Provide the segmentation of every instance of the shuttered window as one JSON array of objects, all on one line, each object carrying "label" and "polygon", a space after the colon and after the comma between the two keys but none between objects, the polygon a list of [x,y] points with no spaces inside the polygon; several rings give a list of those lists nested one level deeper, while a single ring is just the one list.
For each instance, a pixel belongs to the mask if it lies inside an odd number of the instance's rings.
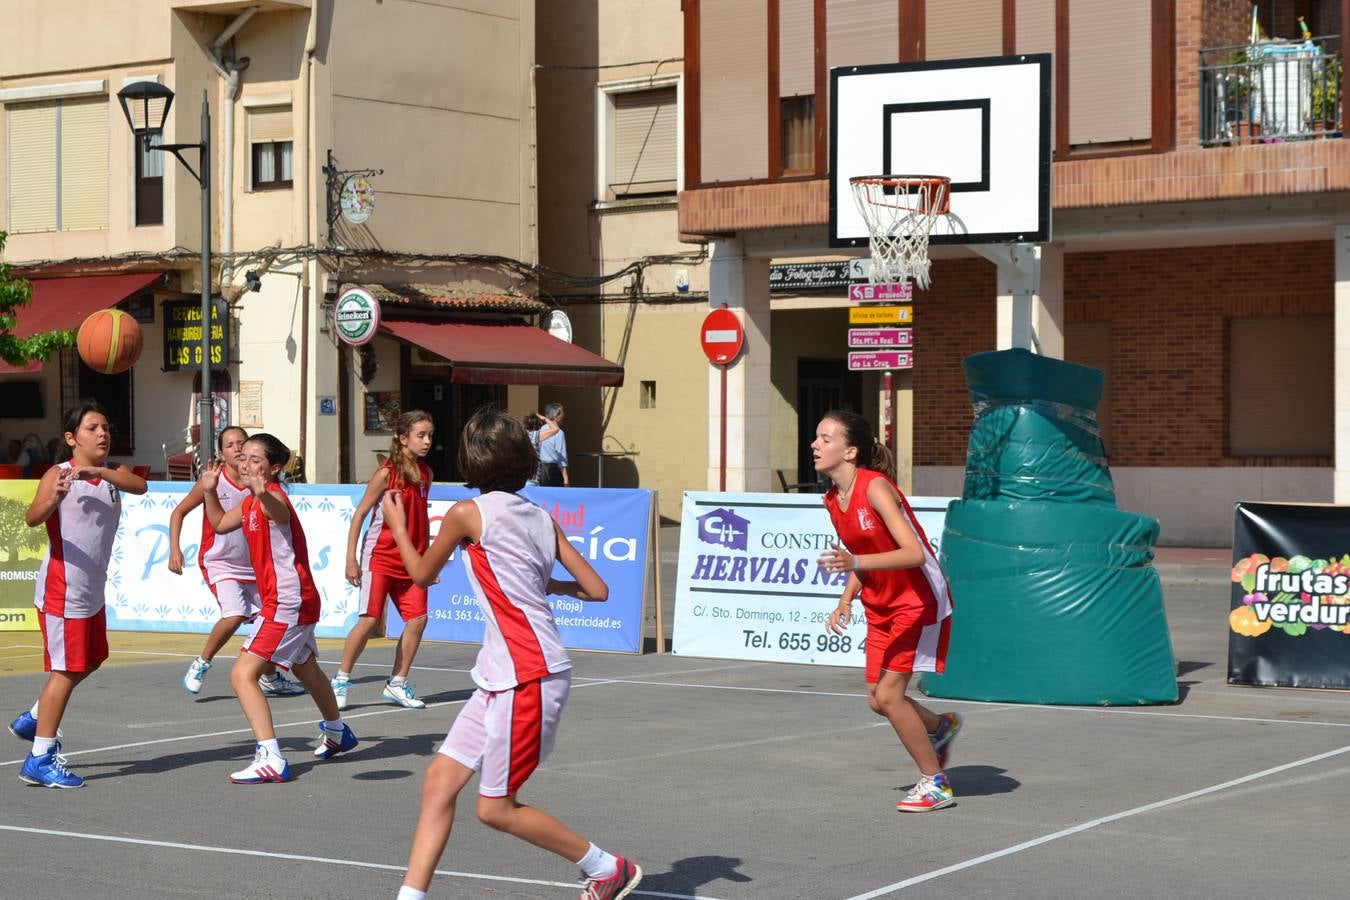
[{"label": "shuttered window", "polygon": [[248,111],[250,141],[254,143],[267,143],[293,140],[292,110],[290,106],[254,108]]},{"label": "shuttered window", "polygon": [[897,62],[899,54],[899,4],[893,0],[826,0],[826,68],[848,65],[860,65]]},{"label": "shuttered window", "polygon": [[927,4],[925,8],[925,55],[928,60],[936,60],[1003,55],[1003,0],[966,0],[962,3],[940,2]]},{"label": "shuttered window", "polygon": [[8,175],[9,195],[8,230],[13,233],[53,231],[57,229],[57,196],[58,152],[57,139],[58,101],[7,106],[9,161]]},{"label": "shuttered window", "polygon": [[719,0],[699,6],[700,99],[700,144],[701,178],[704,183],[758,179],[768,177],[768,110],[765,102],[768,89],[767,4],[762,0]]},{"label": "shuttered window", "polygon": [[1016,5],[1015,30],[1015,53],[1020,54],[1051,53],[1055,52],[1055,12],[1056,0],[1017,0]]},{"label": "shuttered window", "polygon": [[677,175],[677,88],[670,87],[613,94],[613,160],[609,181],[610,192],[616,197],[675,192]]},{"label": "shuttered window", "polygon": [[811,95],[815,94],[814,11],[814,0],[779,0],[779,96],[785,98]]},{"label": "shuttered window", "polygon": [[1234,456],[1329,456],[1333,454],[1334,392],[1333,364],[1335,330],[1333,316],[1303,317],[1241,317],[1229,319],[1228,377],[1229,389],[1229,455]]},{"label": "shuttered window", "polygon": [[1152,5],[1144,2],[1102,3],[1098,0],[1069,0],[1069,144],[1075,146],[1109,143],[1145,141],[1151,139],[1152,92]]},{"label": "shuttered window", "polygon": [[293,127],[292,106],[270,106],[248,109],[249,142],[251,146],[252,186],[255,191],[293,187]]},{"label": "shuttered window", "polygon": [[92,97],[9,105],[7,109],[9,154],[9,230],[14,233],[66,230],[101,229],[108,228],[109,134],[107,97]]}]

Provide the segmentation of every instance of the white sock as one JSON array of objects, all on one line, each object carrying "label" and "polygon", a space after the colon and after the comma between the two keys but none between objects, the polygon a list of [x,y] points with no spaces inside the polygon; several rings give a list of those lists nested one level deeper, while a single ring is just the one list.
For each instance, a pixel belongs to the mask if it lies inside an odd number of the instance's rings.
[{"label": "white sock", "polygon": [[31,753],[35,756],[43,756],[50,752],[56,744],[56,738],[35,737],[33,741]]},{"label": "white sock", "polygon": [[323,727],[330,732],[339,733],[343,732],[343,722],[340,716],[337,720],[323,720]]},{"label": "white sock", "polygon": [[392,687],[398,687],[404,685],[406,681],[405,677],[394,676],[388,679],[388,685]]},{"label": "white sock", "polygon": [[616,857],[591,843],[586,854],[576,863],[586,877],[603,879],[612,876],[617,870],[617,862]]},{"label": "white sock", "polygon": [[276,738],[271,739],[257,742],[262,747],[271,755],[277,758],[283,758]]},{"label": "white sock", "polygon": [[40,701],[34,703],[30,710],[30,714],[36,719],[38,715]]},{"label": "white sock", "polygon": [[402,885],[397,895],[396,900],[425,900],[426,896],[426,892],[415,889],[406,885]]},{"label": "white sock", "polygon": [[350,673],[339,670],[335,680],[348,681],[350,680]]}]

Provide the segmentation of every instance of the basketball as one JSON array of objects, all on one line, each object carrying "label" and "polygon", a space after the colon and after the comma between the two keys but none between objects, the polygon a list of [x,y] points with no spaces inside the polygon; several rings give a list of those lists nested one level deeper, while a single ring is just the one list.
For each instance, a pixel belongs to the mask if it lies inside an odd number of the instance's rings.
[{"label": "basketball", "polygon": [[136,321],[128,313],[115,309],[105,309],[96,312],[87,317],[78,329],[77,344],[79,355],[86,365],[98,372],[108,375],[124,372],[133,366],[139,358],[142,345],[141,331]]}]

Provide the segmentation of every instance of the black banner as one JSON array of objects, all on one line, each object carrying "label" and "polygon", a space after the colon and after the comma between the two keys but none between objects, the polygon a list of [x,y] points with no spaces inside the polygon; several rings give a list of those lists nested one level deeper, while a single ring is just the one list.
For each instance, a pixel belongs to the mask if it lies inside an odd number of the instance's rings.
[{"label": "black banner", "polygon": [[850,278],[850,264],[860,261],[842,260],[844,261],[775,264],[770,264],[770,292],[807,292],[821,289],[845,287],[854,281],[866,281],[865,277],[859,275],[855,278]]},{"label": "black banner", "polygon": [[1229,619],[1229,683],[1327,689],[1350,689],[1350,507],[1269,503],[1237,503],[1235,516],[1231,599]]},{"label": "black banner", "polygon": [[[202,360],[201,304],[199,300],[164,301],[163,371],[170,371],[200,367]],[[227,303],[221,298],[214,298],[212,302],[210,340],[210,365],[223,367],[229,361],[229,313]]]}]

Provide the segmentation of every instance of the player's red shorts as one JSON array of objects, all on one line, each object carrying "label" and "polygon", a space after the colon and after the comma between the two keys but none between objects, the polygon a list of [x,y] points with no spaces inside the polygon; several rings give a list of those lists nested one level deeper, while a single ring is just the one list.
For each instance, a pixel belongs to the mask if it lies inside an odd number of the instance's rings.
[{"label": "player's red shorts", "polygon": [[910,673],[917,671],[943,671],[951,619],[947,617],[939,622],[934,622],[935,611],[930,605],[914,605],[900,610],[891,618],[878,625],[869,621],[866,642],[866,683],[877,683],[883,671]]},{"label": "player's red shorts", "polygon": [[366,572],[362,579],[361,592],[360,615],[376,617],[382,615],[386,596],[392,600],[399,615],[405,622],[427,615],[428,593],[426,588],[418,586],[409,578],[401,578],[375,572]]},{"label": "player's red shorts", "polygon": [[101,608],[96,615],[86,618],[67,618],[39,612],[39,620],[44,642],[44,671],[90,672],[96,669],[109,655],[106,630],[106,608]]}]

